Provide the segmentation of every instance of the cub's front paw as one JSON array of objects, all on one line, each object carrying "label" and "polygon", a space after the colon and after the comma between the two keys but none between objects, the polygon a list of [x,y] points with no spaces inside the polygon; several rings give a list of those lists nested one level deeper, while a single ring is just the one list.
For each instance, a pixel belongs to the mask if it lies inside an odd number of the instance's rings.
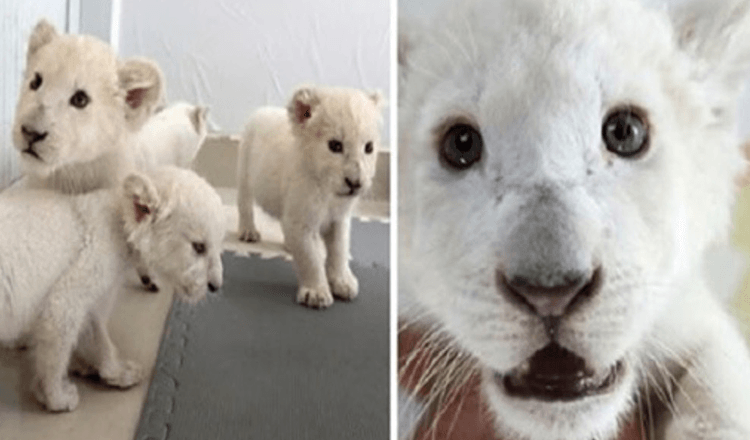
[{"label": "cub's front paw", "polygon": [[254,228],[249,228],[242,230],[239,235],[239,240],[247,242],[259,242],[261,237],[259,232]]},{"label": "cub's front paw", "polygon": [[120,388],[129,388],[139,383],[145,376],[144,368],[137,362],[127,360],[129,361],[123,361],[117,368],[112,371],[100,372],[101,380],[109,386]]},{"label": "cub's front paw", "polygon": [[358,280],[348,267],[343,273],[337,274],[329,274],[328,278],[332,294],[341,299],[346,300],[353,300],[358,294]]},{"label": "cub's front paw", "polygon": [[301,286],[298,291],[297,298],[297,302],[306,306],[317,309],[326,308],[332,305],[334,299],[329,289],[325,286],[317,288],[313,288],[304,286]]},{"label": "cub's front paw", "polygon": [[38,378],[33,381],[32,391],[36,399],[49,411],[56,412],[72,411],[78,406],[79,400],[79,396],[77,388],[68,378],[63,378],[61,381],[53,383],[46,383],[43,379]]}]

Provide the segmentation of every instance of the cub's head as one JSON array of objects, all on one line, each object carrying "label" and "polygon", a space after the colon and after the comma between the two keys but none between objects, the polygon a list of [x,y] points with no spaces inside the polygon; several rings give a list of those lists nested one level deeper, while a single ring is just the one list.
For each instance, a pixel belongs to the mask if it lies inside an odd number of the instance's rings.
[{"label": "cub's head", "polygon": [[319,87],[305,87],[297,90],[288,105],[288,112],[294,134],[305,158],[305,165],[317,183],[336,196],[345,198],[356,197],[371,186],[380,145],[383,99],[379,92],[366,92],[354,89]]},{"label": "cub's head", "polygon": [[25,172],[43,176],[66,164],[89,161],[119,146],[125,133],[137,131],[163,98],[164,83],[160,70],[153,62],[143,59],[118,60],[110,46],[90,36],[59,34],[51,24],[42,20],[34,28],[29,40],[25,72],[17,106],[13,130],[13,143],[21,154],[21,162]]},{"label": "cub's head", "polygon": [[420,310],[482,367],[484,391],[501,432],[523,439],[608,438],[631,405],[648,356],[670,350],[650,333],[682,292],[697,285],[702,253],[708,244],[723,237],[728,229],[736,176],[744,165],[734,132],[736,99],[750,58],[750,31],[746,2],[698,2],[681,10],[649,9],[634,0],[471,0],[458,3],[420,30],[406,29],[399,44],[402,74],[399,107],[401,284]]},{"label": "cub's head", "polygon": [[220,288],[223,282],[221,255],[226,226],[221,199],[214,189],[204,180],[189,170],[170,166],[156,168],[149,176],[134,174],[127,177],[123,184],[122,212],[127,240],[138,253],[147,267],[154,270],[175,287],[177,293],[185,301],[196,302],[203,298],[207,290],[214,291]]}]

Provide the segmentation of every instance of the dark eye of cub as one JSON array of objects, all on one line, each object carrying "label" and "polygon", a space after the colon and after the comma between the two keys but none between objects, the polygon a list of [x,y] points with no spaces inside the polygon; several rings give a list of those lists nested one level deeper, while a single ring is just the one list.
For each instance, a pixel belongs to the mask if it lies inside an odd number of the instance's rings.
[{"label": "dark eye of cub", "polygon": [[89,104],[90,100],[86,92],[82,90],[78,90],[70,99],[70,104],[75,107],[81,109],[85,108]]},{"label": "dark eye of cub", "polygon": [[41,75],[37,72],[34,77],[32,81],[30,83],[30,89],[35,91],[39,89],[41,86],[43,81]]},{"label": "dark eye of cub", "polygon": [[193,242],[192,245],[196,253],[200,255],[205,254],[206,250],[206,248],[205,243],[199,242]]},{"label": "dark eye of cub", "polygon": [[374,148],[373,146],[373,142],[369,141],[371,142],[367,142],[365,146],[365,152],[366,154],[370,154],[373,152]]},{"label": "dark eye of cub", "polygon": [[440,155],[446,164],[458,170],[462,170],[467,169],[480,160],[483,148],[483,141],[481,135],[475,128],[470,125],[461,123],[452,126],[444,136],[441,142],[440,149]]},{"label": "dark eye of cub", "polygon": [[343,151],[343,146],[342,142],[334,139],[328,141],[329,150],[333,152],[334,153],[342,153]]},{"label": "dark eye of cub", "polygon": [[628,107],[615,109],[610,112],[603,123],[602,132],[602,136],[607,150],[624,158],[633,157],[647,151],[649,144],[649,134],[648,125],[643,112],[638,109]]}]

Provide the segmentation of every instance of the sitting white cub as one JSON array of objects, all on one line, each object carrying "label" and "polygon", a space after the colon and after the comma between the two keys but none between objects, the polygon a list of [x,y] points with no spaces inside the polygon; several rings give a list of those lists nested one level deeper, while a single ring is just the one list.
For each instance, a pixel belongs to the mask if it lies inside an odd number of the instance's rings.
[{"label": "sitting white cub", "polygon": [[131,145],[134,135],[163,100],[164,83],[160,70],[153,62],[143,59],[118,60],[111,46],[88,35],[60,35],[49,22],[42,20],[34,28],[29,41],[25,74],[17,106],[13,130],[13,144],[20,153],[24,187],[53,189],[69,193],[82,193],[101,188],[115,186],[133,167]]},{"label": "sitting white cub", "polygon": [[0,335],[0,342],[11,344],[20,338],[29,338],[34,353],[34,375],[32,390],[36,398],[50,411],[70,411],[78,405],[77,387],[66,377],[72,355],[76,370],[97,374],[105,384],[118,387],[130,387],[143,378],[144,372],[137,363],[120,359],[107,331],[107,322],[125,272],[132,262],[133,251],[137,251],[146,264],[175,286],[176,293],[184,300],[195,302],[204,297],[207,289],[214,290],[222,285],[221,248],[225,225],[220,197],[206,182],[189,170],[167,167],[154,174],[153,181],[141,174],[129,174],[121,187],[96,191],[84,195],[68,196],[45,190],[10,191],[0,194]]},{"label": "sitting white cub", "polygon": [[141,129],[137,136],[136,155],[136,164],[144,166],[173,165],[186,168],[190,167],[207,135],[207,108],[190,104],[185,102],[178,102],[154,114]]},{"label": "sitting white cub", "polygon": [[[253,115],[247,125],[240,147],[238,166],[238,201],[240,217],[240,240],[255,241],[260,239],[253,217],[253,202],[281,221],[286,246],[293,257],[299,283],[297,301],[311,307],[319,308],[331,306],[334,295],[344,299],[353,299],[358,293],[358,282],[348,266],[351,210],[359,195],[370,187],[374,174],[379,146],[383,99],[378,92],[368,93],[359,90],[343,88],[309,87],[296,90],[287,108],[261,108]],[[321,255],[321,237],[325,245],[326,255]]]}]

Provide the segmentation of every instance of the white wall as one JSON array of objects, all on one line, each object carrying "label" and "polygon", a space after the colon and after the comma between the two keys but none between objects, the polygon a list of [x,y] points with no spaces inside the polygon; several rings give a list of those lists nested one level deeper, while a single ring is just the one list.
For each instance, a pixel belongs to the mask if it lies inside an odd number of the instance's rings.
[{"label": "white wall", "polygon": [[122,2],[120,26],[120,55],[144,55],[155,59],[166,73],[168,100],[186,100],[209,105],[214,130],[229,134],[239,133],[252,109],[265,104],[283,105],[296,85],[304,82],[381,89],[387,96],[389,88],[390,49],[389,0],[161,0],[129,0]]},{"label": "white wall", "polygon": [[39,18],[46,17],[60,29],[74,29],[77,24],[75,20],[76,12],[71,10],[71,20],[68,20],[68,9],[77,7],[76,3],[69,0],[1,0],[0,5],[0,52],[2,61],[0,65],[0,190],[6,187],[18,174],[17,153],[12,144],[11,131],[19,89],[25,63],[26,48],[29,34]]}]

